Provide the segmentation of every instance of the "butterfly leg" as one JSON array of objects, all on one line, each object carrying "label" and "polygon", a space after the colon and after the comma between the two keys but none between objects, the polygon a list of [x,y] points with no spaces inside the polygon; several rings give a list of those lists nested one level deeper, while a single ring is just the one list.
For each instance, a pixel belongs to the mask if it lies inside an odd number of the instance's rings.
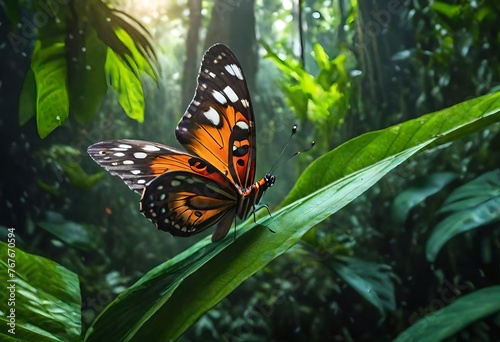
[{"label": "butterfly leg", "polygon": [[269,205],[263,204],[259,204],[258,208],[254,203],[253,207],[253,211],[252,212],[254,216],[254,223],[255,221],[255,215],[256,211],[257,211],[263,208],[266,208],[267,211],[269,216],[272,217],[272,215],[268,206]]},{"label": "butterfly leg", "polygon": [[[262,208],[266,208],[268,213],[271,218],[272,216],[270,210],[268,206],[269,205],[264,204],[260,204],[258,208],[254,203],[252,212],[254,219],[254,223],[256,223],[256,211]],[[266,227],[270,232],[275,233],[275,231],[274,231],[268,227]]]}]

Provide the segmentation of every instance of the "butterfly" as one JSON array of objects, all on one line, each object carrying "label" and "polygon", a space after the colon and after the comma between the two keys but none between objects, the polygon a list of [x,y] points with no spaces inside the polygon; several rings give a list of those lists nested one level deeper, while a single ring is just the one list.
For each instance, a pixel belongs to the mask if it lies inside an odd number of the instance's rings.
[{"label": "butterfly", "polygon": [[215,242],[225,237],[236,216],[243,220],[253,211],[267,189],[275,183],[276,177],[270,173],[254,183],[256,164],[256,133],[254,116],[248,89],[240,63],[228,46],[217,44],[209,48],[203,56],[194,97],[178,124],[174,134],[187,152],[154,142],[125,139],[99,142],[89,147],[88,152],[92,159],[112,174],[118,176],[133,190],[141,194],[140,211],[160,229],[176,236],[188,237],[217,224],[211,239]]}]

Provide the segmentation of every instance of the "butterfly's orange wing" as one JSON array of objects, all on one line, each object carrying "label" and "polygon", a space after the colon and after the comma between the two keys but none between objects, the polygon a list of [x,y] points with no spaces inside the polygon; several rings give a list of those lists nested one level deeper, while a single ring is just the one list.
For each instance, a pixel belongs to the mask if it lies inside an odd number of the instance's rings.
[{"label": "butterfly's orange wing", "polygon": [[[190,236],[207,228],[218,222],[222,222],[216,230],[216,234],[225,237],[235,215],[235,205],[238,194],[234,188],[229,184],[214,181],[210,178],[192,172],[178,171],[172,171],[155,178],[144,190],[141,200],[141,212],[156,223],[159,229],[166,230],[177,236]],[[229,221],[222,219],[227,216],[229,217]],[[213,241],[217,240],[214,233]]]},{"label": "butterfly's orange wing", "polygon": [[[141,203],[141,211],[156,224],[158,228],[178,236],[188,236],[199,232],[220,221],[213,238],[225,236],[234,216],[238,193],[228,178],[205,161],[197,157],[176,149],[161,144],[144,141],[123,139],[119,140],[100,142],[89,147],[88,152],[93,159],[112,174],[120,177],[132,189],[142,194]],[[232,220],[222,219],[229,215]]]},{"label": "butterfly's orange wing", "polygon": [[176,130],[176,136],[179,142],[190,152],[203,158],[223,173],[237,186],[241,188],[248,188],[254,182],[256,157],[254,115],[248,90],[240,64],[232,52],[224,45],[218,44],[211,47],[206,53],[203,58],[198,78],[197,90],[193,99],[185,114],[181,119]]},{"label": "butterfly's orange wing", "polygon": [[180,150],[160,144],[146,141],[126,139],[107,141],[96,143],[88,148],[88,153],[97,163],[103,167],[113,175],[119,176],[131,189],[141,194],[147,183],[159,176],[167,172],[174,171],[185,171],[194,173],[209,178],[214,181],[224,184],[228,183],[227,178],[222,175],[206,162],[201,159]]}]

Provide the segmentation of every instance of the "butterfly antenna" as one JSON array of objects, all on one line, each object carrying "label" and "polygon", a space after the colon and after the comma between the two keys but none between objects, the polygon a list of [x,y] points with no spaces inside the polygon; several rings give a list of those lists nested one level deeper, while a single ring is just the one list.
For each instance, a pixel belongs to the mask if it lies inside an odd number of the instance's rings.
[{"label": "butterfly antenna", "polygon": [[276,168],[277,163],[279,162],[285,150],[286,150],[290,143],[292,138],[295,134],[297,131],[298,126],[296,124],[294,125],[293,125],[291,134],[287,142],[272,166],[269,173],[273,173]]},{"label": "butterfly antenna", "polygon": [[295,152],[292,156],[289,157],[284,163],[288,162],[289,160],[297,155],[310,151],[315,145],[315,141],[314,140],[311,142],[311,146],[304,150]]}]

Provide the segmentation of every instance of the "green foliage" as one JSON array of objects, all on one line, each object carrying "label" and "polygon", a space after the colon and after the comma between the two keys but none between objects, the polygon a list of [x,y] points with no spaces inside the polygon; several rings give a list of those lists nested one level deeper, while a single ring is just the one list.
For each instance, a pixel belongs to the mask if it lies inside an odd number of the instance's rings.
[{"label": "green foliage", "polygon": [[[2,328],[0,335],[2,339],[14,336],[16,341],[79,341],[81,332],[81,321],[80,312],[81,302],[79,281],[77,275],[69,271],[51,260],[24,252],[18,248],[10,248],[7,243],[0,242],[0,253],[3,257],[0,263],[1,279],[3,286],[15,285],[15,317],[15,335],[6,334],[8,318],[6,317],[9,312],[7,308],[0,317]],[[15,276],[15,283],[8,283],[8,269],[13,267],[10,262],[14,262]],[[3,304],[7,303],[10,291],[2,290],[0,294],[0,299]]]},{"label": "green foliage", "polygon": [[[90,188],[96,184],[106,173],[104,171],[100,171],[93,174],[89,174],[85,172],[80,164],[82,157],[82,153],[78,150],[70,146],[54,144],[47,150],[40,151],[37,155],[38,162],[42,165],[49,165],[60,172],[59,175],[64,174],[72,185],[76,188],[82,190]],[[42,180],[41,180],[42,184],[47,184]],[[57,183],[59,184],[60,176]]]},{"label": "green foliage", "polygon": [[435,194],[440,191],[451,182],[456,179],[457,175],[455,173],[447,172],[437,172],[425,176],[416,180],[407,188],[398,194],[394,200],[391,207],[391,216],[394,221],[399,224],[404,224],[405,221],[411,209],[421,203],[427,198]]},{"label": "green foliage", "polygon": [[[65,121],[69,113],[69,106],[68,91],[66,86],[67,68],[65,57],[64,32],[58,32],[57,35],[52,35],[51,32],[47,32],[47,37],[40,35],[37,41],[33,52],[31,68],[35,79],[37,96],[36,100],[37,126],[40,137],[44,138]],[[31,82],[30,78],[26,81]]]},{"label": "green foliage", "polygon": [[[295,181],[290,168],[278,170],[278,182],[264,199],[270,205],[273,219],[262,219],[257,227],[249,220],[238,229],[235,243],[231,234],[221,245],[209,244],[206,240],[159,267],[117,298],[87,332],[95,317],[117,296],[146,272],[203,238],[204,233],[187,239],[175,239],[154,229],[137,211],[138,197],[113,177],[105,177],[84,153],[89,144],[102,140],[129,137],[175,144],[174,126],[187,103],[181,103],[179,80],[185,75],[186,26],[196,14],[182,3],[117,4],[145,22],[152,32],[165,76],[157,84],[156,57],[144,26],[128,15],[98,0],[61,2],[44,0],[37,2],[6,1],[0,5],[12,22],[1,26],[4,33],[17,33],[26,54],[37,39],[64,43],[65,62],[50,61],[50,77],[62,82],[55,71],[67,68],[64,84],[69,105],[69,117],[64,126],[42,142],[28,127],[17,127],[36,115],[38,90],[33,69],[27,72],[19,103],[19,117],[7,114],[1,122],[7,165],[1,168],[5,182],[0,192],[3,224],[16,227],[16,242],[26,250],[48,256],[80,275],[82,294],[82,329],[89,339],[127,337],[138,340],[152,333],[183,335],[182,340],[290,340],[390,340],[412,325],[398,340],[449,338],[460,340],[491,340],[499,326],[498,316],[475,315],[484,306],[493,307],[499,290],[487,291],[474,308],[472,296],[469,305],[474,322],[458,325],[471,317],[453,304],[442,309],[443,318],[425,313],[434,310],[444,282],[467,288],[457,301],[497,283],[500,255],[498,222],[483,224],[451,239],[452,230],[442,231],[443,244],[429,264],[424,247],[434,238],[432,229],[459,211],[437,212],[453,187],[499,167],[500,125],[481,129],[498,118],[498,97],[479,98],[448,111],[440,120],[423,119],[392,127],[401,137],[387,130],[357,137],[316,161],[290,195],[282,212],[276,213],[271,203],[281,201]],[[290,145],[301,150],[313,138],[319,146],[286,164],[297,165],[297,174],[317,156],[351,137],[438,110],[499,89],[498,26],[499,5],[494,0],[413,2],[389,12],[391,0],[334,2],[306,1],[299,19],[295,2],[256,2],[256,23],[241,22],[241,30],[230,35],[243,38],[255,26],[267,48],[281,59],[258,60],[258,77],[252,95],[257,124],[259,168],[267,168],[279,152],[279,138],[297,118],[301,131]],[[427,151],[405,162],[346,207],[310,229],[315,223],[344,206],[371,183],[376,161],[386,158],[406,159],[394,153],[410,145],[435,139],[435,143],[421,148]],[[17,111],[17,79],[24,67],[23,59],[6,44],[2,45],[4,113]],[[33,40],[22,33],[32,14],[39,11],[50,18],[46,27],[37,27]],[[220,20],[213,2],[202,2],[202,36],[209,21]],[[53,322],[48,318],[34,327],[52,331]],[[303,49],[304,67],[295,61],[298,49]],[[65,114],[48,112],[47,118],[64,120]],[[231,6],[225,6],[225,18],[234,18]],[[0,237],[7,238],[9,228],[0,226]],[[451,144],[432,147],[462,136],[466,137]],[[251,80],[253,68],[243,67]],[[47,132],[60,123],[48,122]],[[41,315],[27,311],[22,318]],[[39,334],[25,340],[43,340]],[[304,29],[299,42],[297,27]],[[277,233],[271,234],[263,225],[273,228]],[[62,19],[56,26],[53,13]],[[76,305],[66,312],[80,312]],[[53,11],[42,10],[47,3]],[[457,130],[442,134],[452,126]],[[90,188],[100,179],[99,187]]]},{"label": "green foliage", "polygon": [[108,53],[106,61],[106,71],[110,83],[119,95],[119,102],[122,107],[128,116],[142,123],[144,119],[144,101],[143,90],[139,80],[135,76],[132,71],[128,69],[126,62],[122,61],[112,50],[108,50]]},{"label": "green foliage", "polygon": [[362,169],[385,157],[396,154],[408,147],[417,145],[426,142],[427,148],[442,144],[466,135],[499,120],[500,116],[500,92],[473,99],[443,110],[433,113],[381,130],[367,133],[355,138],[317,159],[306,169],[284,201],[284,205],[288,204],[315,191],[332,182],[355,171]]},{"label": "green foliage", "polygon": [[305,70],[299,62],[290,58],[282,59],[267,45],[263,43],[268,56],[283,73],[286,78],[286,86],[282,87],[289,105],[294,111],[296,116],[303,122],[312,122],[317,132],[317,141],[327,143],[322,147],[326,150],[333,145],[332,133],[342,127],[349,107],[351,83],[348,75],[346,54],[339,54],[336,58],[332,59],[328,56],[322,46],[318,43],[314,45],[314,57],[318,67],[318,74],[315,76]]},{"label": "green foliage", "polygon": [[448,17],[449,18],[455,18],[459,16],[462,9],[462,5],[456,4],[448,4],[440,1],[436,1],[431,4],[431,8],[436,11]]},{"label": "green foliage", "polygon": [[[140,75],[145,72],[157,82],[156,58],[146,29],[131,17],[110,7],[100,0],[95,0],[88,2],[70,2],[65,5],[55,5],[54,12],[56,16],[48,19],[48,24],[38,26],[37,39],[31,60],[31,71],[27,75],[21,96],[21,105],[19,111],[19,122],[24,125],[34,114],[33,109],[35,106],[39,137],[44,138],[56,128],[64,123],[70,113],[80,122],[88,122],[95,118],[107,90],[106,80],[118,92],[119,102],[128,116],[140,122],[144,121],[144,98]],[[34,87],[32,74],[36,83]]]},{"label": "green foliage", "polygon": [[[359,147],[360,137],[355,139],[328,153],[310,167],[299,180],[309,192],[284,208],[254,225],[246,223],[237,229],[239,237],[233,242],[229,237],[216,245],[209,244],[208,238],[151,271],[138,282],[120,295],[116,301],[106,308],[93,324],[86,336],[87,341],[101,340],[107,336],[123,339],[131,338],[146,339],[154,337],[177,338],[205,312],[210,309],[244,281],[298,242],[307,231],[339,210],[373,185],[388,172],[418,152],[462,136],[467,132],[479,129],[490,123],[500,120],[500,94],[493,94],[467,102],[401,125],[365,135],[391,138],[378,140],[377,148],[384,151],[370,154],[371,158],[363,160],[364,167],[348,168],[343,178],[335,178],[324,176],[321,188],[314,192],[310,190],[317,184],[308,174],[317,170],[321,163],[342,151],[347,156],[368,154],[374,148],[369,143]],[[469,109],[466,116],[456,115],[465,108]],[[277,232],[272,234],[265,227]],[[420,128],[415,135],[416,124]],[[164,323],[165,319],[170,323],[167,327]],[[180,307],[184,309],[180,312],[176,309]],[[293,192],[288,201],[294,198]],[[362,286],[359,281],[355,286]]]},{"label": "green foliage", "polygon": [[421,341],[426,342],[441,341],[452,336],[473,322],[488,316],[496,312],[500,312],[500,301],[496,299],[500,298],[500,286],[493,286],[472,292],[457,299],[451,304],[424,317],[411,326],[394,340],[395,342],[412,341]]},{"label": "green foliage", "polygon": [[100,244],[99,242],[102,237],[98,227],[83,224],[67,220],[59,213],[48,211],[46,214],[46,219],[42,221],[37,222],[38,225],[55,236],[69,245],[83,250],[98,251]]},{"label": "green foliage", "polygon": [[441,248],[451,239],[457,235],[470,230],[475,229],[500,220],[500,178],[500,172],[496,170],[484,174],[454,190],[446,200],[438,213],[447,215],[434,229],[426,245],[426,256],[429,261],[434,262]]},{"label": "green foliage", "polygon": [[394,311],[396,307],[395,300],[394,286],[390,278],[390,268],[388,265],[378,264],[351,257],[339,256],[334,259],[327,261],[327,265],[338,273],[344,281],[354,288],[357,292],[373,305],[384,315],[386,311]]},{"label": "green foliage", "polygon": [[106,80],[105,65],[108,47],[98,38],[97,33],[94,28],[90,27],[90,22],[83,26],[77,19],[68,23],[68,28],[69,32],[66,38],[66,50],[68,54],[66,61],[68,66],[68,87],[70,98],[71,112],[79,122],[87,122],[93,120],[98,113],[99,108],[108,88]]},{"label": "green foliage", "polygon": [[[316,191],[305,195],[282,209],[254,224],[248,221],[237,229],[237,237],[234,241],[229,237],[218,244],[211,244],[207,238],[170,260],[152,270],[109,305],[94,322],[85,335],[87,341],[102,340],[110,337],[124,339],[177,338],[208,310],[218,303],[244,281],[296,244],[312,228],[355,199],[391,170],[418,152],[462,136],[467,132],[480,129],[491,122],[498,121],[499,103],[499,94],[491,94],[403,124],[373,133],[377,137],[391,137],[378,140],[378,149],[385,148],[385,152],[374,153],[370,143],[360,146],[357,138],[330,152],[309,167],[301,178],[301,182],[315,183],[309,174],[312,170],[325,176],[322,180],[323,186]],[[394,309],[394,297],[391,283],[387,276],[387,268],[353,258],[338,257],[324,262],[381,312]],[[85,248],[87,241],[95,240],[87,235],[89,231],[74,222],[66,221],[58,215],[40,225],[71,245]],[[332,155],[336,155],[341,168],[348,171],[340,177],[326,176]],[[371,156],[364,164],[348,167],[352,159],[339,155],[339,150],[349,156]],[[414,125],[428,127],[415,134]],[[467,115],[456,115],[466,109]],[[77,308],[72,307],[73,312],[79,312]],[[66,231],[69,226],[74,232]],[[394,130],[400,133],[394,137]]]}]

